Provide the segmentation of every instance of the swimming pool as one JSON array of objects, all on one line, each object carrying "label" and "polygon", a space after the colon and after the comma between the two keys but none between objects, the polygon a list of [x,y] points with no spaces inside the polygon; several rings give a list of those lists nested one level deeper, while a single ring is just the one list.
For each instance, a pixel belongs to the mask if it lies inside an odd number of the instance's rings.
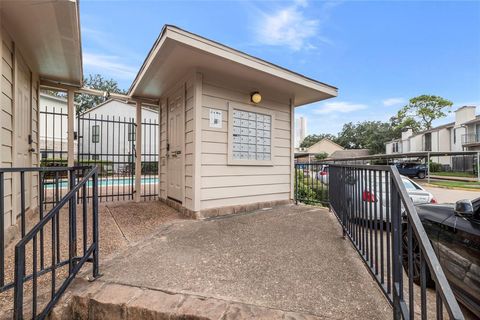
[{"label": "swimming pool", "polygon": [[[99,187],[110,187],[117,186],[121,187],[126,186],[126,187],[134,184],[134,178],[113,178],[109,179],[103,178],[98,180]],[[150,178],[141,178],[141,184],[143,185],[154,184],[158,183],[159,179],[155,177]],[[59,188],[64,189],[68,187],[68,180],[59,180]],[[45,189],[55,189],[55,184],[52,180],[48,182],[45,182]],[[90,180],[87,184],[88,188],[92,186],[92,181]]]}]

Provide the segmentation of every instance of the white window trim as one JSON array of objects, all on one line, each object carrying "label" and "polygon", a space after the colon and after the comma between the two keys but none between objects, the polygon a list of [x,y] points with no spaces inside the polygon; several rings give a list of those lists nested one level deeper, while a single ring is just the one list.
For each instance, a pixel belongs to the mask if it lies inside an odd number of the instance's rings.
[{"label": "white window trim", "polygon": [[[263,108],[259,106],[252,106],[228,102],[228,133],[227,164],[230,165],[253,166],[273,166],[274,162],[273,160],[275,155],[274,153],[275,149],[274,140],[275,116],[275,112],[268,109]],[[271,116],[271,132],[270,139],[271,143],[270,148],[270,160],[249,160],[233,159],[233,113],[234,109],[243,111],[259,113]]]}]

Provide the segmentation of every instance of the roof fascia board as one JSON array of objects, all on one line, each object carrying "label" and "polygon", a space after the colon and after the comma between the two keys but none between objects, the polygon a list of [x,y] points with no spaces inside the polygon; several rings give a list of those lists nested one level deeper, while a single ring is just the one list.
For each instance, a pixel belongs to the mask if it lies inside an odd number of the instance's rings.
[{"label": "roof fascia board", "polygon": [[254,57],[234,49],[213,41],[172,26],[167,25],[163,28],[159,37],[150,51],[134,81],[129,89],[128,94],[132,96],[142,78],[157,55],[164,42],[168,38],[201,50],[210,54],[221,57],[226,59],[260,71],[285,80],[316,90],[324,92],[333,96],[337,96],[338,92],[337,88],[317,81],[291,71],[263,60]]}]

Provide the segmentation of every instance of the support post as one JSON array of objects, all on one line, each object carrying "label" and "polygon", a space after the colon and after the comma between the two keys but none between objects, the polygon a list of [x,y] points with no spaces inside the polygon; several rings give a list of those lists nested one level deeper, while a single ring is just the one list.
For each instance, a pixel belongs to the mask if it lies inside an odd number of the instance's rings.
[{"label": "support post", "polygon": [[135,122],[136,120],[135,151],[135,198],[134,196],[135,202],[139,202],[141,199],[141,165],[142,143],[142,132],[141,128],[142,116],[142,112],[141,108],[142,106],[140,101],[136,101],[136,117]]},{"label": "support post", "polygon": [[428,183],[430,183],[430,152],[428,152],[427,155],[427,169]]},{"label": "support post", "polygon": [[67,92],[67,155],[68,167],[74,167],[74,133],[75,127],[74,129],[75,118],[74,95],[74,90],[70,88]]},{"label": "support post", "polygon": [[480,152],[477,152],[476,163],[477,177],[477,181],[480,182]]}]

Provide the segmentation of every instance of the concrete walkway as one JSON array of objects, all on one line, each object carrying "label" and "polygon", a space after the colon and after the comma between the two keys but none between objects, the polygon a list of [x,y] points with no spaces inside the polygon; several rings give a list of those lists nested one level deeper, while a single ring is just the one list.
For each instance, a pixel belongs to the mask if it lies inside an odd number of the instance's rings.
[{"label": "concrete walkway", "polygon": [[342,238],[340,226],[332,214],[325,209],[302,206],[287,206],[245,214],[202,221],[179,220],[159,226],[159,231],[149,238],[130,245],[114,257],[102,263],[101,270],[103,276],[98,282],[110,285],[114,284],[182,295],[209,298],[243,304],[334,319],[389,319],[392,315],[391,308],[371,277],[349,241]]}]

